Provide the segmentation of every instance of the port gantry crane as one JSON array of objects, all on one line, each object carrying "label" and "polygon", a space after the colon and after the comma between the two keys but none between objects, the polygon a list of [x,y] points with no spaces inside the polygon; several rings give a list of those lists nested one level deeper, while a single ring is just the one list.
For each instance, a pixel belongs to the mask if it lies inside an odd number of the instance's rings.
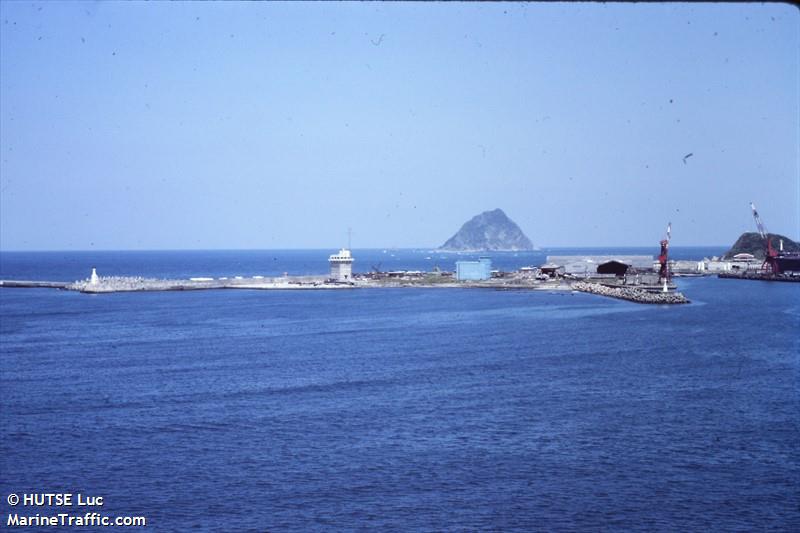
[{"label": "port gantry crane", "polygon": [[666,238],[661,240],[660,243],[661,249],[659,257],[660,269],[660,278],[663,282],[663,292],[668,292],[668,284],[670,276],[668,261],[668,257],[669,243],[671,239],[671,221],[667,227]]},{"label": "port gantry crane", "polygon": [[771,240],[762,222],[753,202],[750,203],[754,220],[755,220],[758,232],[766,244],[765,254],[765,258],[761,268],[763,273],[775,275],[780,274],[780,268],[777,259],[778,255],[777,251],[772,248],[771,244]]}]

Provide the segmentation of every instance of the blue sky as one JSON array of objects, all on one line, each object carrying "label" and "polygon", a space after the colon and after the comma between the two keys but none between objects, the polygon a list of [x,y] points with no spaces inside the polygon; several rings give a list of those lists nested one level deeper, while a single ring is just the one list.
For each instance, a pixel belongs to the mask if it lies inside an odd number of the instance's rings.
[{"label": "blue sky", "polygon": [[354,247],[426,247],[440,245],[470,217],[486,209],[503,208],[538,246],[654,245],[672,221],[674,245],[731,244],[742,231],[754,231],[748,203],[754,200],[769,230],[800,238],[800,14],[788,4],[699,4],[217,3],[1,2],[0,17],[0,249],[141,249],[332,248],[344,244],[352,226]]}]

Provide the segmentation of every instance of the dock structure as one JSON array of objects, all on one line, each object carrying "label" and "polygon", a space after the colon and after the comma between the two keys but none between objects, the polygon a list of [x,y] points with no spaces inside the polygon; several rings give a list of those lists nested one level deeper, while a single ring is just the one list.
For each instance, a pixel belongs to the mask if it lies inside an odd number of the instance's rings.
[{"label": "dock structure", "polygon": [[759,271],[760,272],[744,272],[738,273],[726,272],[722,272],[717,275],[718,278],[729,279],[738,279],[762,281],[793,282],[800,282],[800,274],[793,274],[795,273],[774,275],[770,274],[765,274]]},{"label": "dock structure", "polygon": [[354,260],[351,253],[350,249],[342,248],[337,254],[333,254],[329,256],[330,272],[330,276],[332,280],[339,282],[348,282],[352,281],[352,264]]}]

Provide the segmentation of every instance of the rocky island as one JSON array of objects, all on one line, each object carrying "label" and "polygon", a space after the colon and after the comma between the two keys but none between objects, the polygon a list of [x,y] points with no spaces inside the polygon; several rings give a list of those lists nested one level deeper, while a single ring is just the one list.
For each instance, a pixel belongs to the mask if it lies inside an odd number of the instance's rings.
[{"label": "rocky island", "polygon": [[489,211],[486,211],[472,218],[461,227],[458,232],[445,242],[438,250],[444,251],[522,251],[535,249],[532,242],[522,231],[500,208]]}]

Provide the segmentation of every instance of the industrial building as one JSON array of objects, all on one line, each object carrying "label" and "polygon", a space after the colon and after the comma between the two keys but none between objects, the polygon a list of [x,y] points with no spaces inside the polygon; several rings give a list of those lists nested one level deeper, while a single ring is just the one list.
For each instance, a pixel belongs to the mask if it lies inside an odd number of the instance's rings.
[{"label": "industrial building", "polygon": [[562,277],[565,273],[565,268],[562,266],[552,262],[548,262],[540,267],[539,269],[542,275],[552,278]]},{"label": "industrial building", "polygon": [[476,261],[456,261],[456,279],[460,281],[465,281],[488,280],[491,276],[491,259],[488,257],[481,257]]},{"label": "industrial building", "polygon": [[337,254],[333,254],[329,256],[330,272],[330,278],[335,281],[342,282],[350,282],[352,279],[352,264],[354,260],[349,249],[342,248]]},{"label": "industrial building", "polygon": [[546,260],[547,264],[554,265],[558,265],[564,268],[564,272],[573,276],[584,277],[589,277],[598,273],[598,266],[612,262],[626,265],[640,271],[652,270],[653,266],[653,256],[643,255],[599,255],[595,256],[587,255],[584,256],[578,255],[572,256],[547,256]]},{"label": "industrial building", "polygon": [[629,269],[629,265],[623,262],[615,260],[611,260],[600,264],[597,266],[596,271],[599,274],[612,274],[618,276],[624,276]]}]

